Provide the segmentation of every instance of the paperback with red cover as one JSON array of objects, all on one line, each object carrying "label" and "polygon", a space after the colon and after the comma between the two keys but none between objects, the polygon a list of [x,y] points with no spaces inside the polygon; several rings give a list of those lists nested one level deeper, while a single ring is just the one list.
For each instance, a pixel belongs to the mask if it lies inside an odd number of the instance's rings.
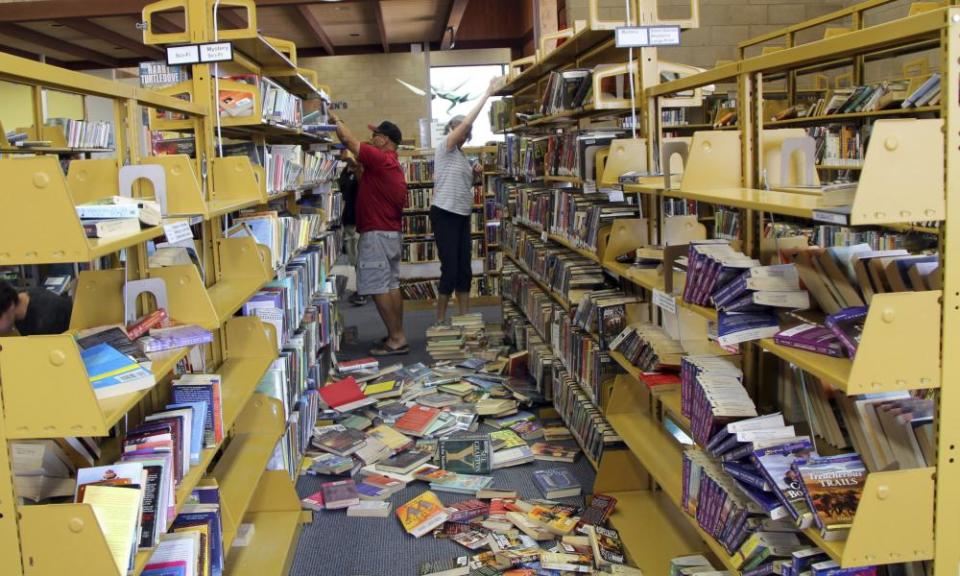
[{"label": "paperback with red cover", "polygon": [[439,409],[415,404],[400,418],[394,424],[394,428],[401,432],[407,433],[416,436],[423,436],[425,432],[433,423],[439,415],[441,411]]},{"label": "paperback with red cover", "polygon": [[318,389],[320,396],[329,407],[342,412],[348,411],[369,404],[373,403],[377,400],[365,396],[361,388],[353,377],[350,376]]}]

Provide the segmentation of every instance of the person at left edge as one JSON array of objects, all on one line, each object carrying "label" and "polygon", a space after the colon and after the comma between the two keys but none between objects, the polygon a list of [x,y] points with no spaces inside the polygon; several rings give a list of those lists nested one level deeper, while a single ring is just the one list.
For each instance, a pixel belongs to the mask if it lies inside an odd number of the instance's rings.
[{"label": "person at left edge", "polygon": [[[343,198],[343,208],[342,221],[344,233],[343,239],[346,252],[350,266],[356,271],[358,256],[357,252],[359,239],[356,224],[356,209],[357,197],[362,168],[353,155],[348,149],[344,148],[341,154],[341,159],[346,165],[341,172],[338,181],[338,185]],[[351,303],[358,306],[366,305],[367,297],[356,292],[349,298]]]},{"label": "person at left edge", "polygon": [[356,157],[362,167],[363,173],[358,190],[356,224],[359,235],[357,275],[357,294],[371,296],[387,329],[387,337],[373,347],[369,353],[374,356],[404,355],[410,352],[403,326],[403,298],[400,290],[399,271],[402,237],[402,218],[407,199],[407,185],[396,151],[403,137],[400,130],[393,122],[383,121],[377,126],[368,126],[372,133],[370,142],[361,143],[341,119],[332,113],[328,116],[335,123],[338,138]]},{"label": "person at left edge", "polygon": [[32,288],[19,292],[8,282],[0,280],[0,336],[12,336],[18,334],[22,336],[62,334],[68,330],[72,311],[72,302],[69,297],[56,294],[44,288]]}]

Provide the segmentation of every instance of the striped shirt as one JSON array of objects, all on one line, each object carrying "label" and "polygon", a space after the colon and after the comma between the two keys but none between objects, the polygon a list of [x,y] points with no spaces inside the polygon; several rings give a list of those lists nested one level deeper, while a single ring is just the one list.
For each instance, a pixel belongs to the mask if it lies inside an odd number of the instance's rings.
[{"label": "striped shirt", "polygon": [[473,202],[473,173],[472,166],[460,148],[448,150],[445,137],[435,151],[435,181],[433,205],[446,211],[466,216],[471,214]]}]

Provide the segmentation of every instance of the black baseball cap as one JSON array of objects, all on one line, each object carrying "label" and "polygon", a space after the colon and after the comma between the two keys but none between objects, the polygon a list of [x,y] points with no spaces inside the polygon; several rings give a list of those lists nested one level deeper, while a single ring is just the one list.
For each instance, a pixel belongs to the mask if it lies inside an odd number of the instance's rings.
[{"label": "black baseball cap", "polygon": [[391,122],[387,121],[382,121],[378,126],[368,125],[368,128],[373,132],[382,134],[389,138],[395,145],[400,145],[402,140],[402,133],[398,126]]}]

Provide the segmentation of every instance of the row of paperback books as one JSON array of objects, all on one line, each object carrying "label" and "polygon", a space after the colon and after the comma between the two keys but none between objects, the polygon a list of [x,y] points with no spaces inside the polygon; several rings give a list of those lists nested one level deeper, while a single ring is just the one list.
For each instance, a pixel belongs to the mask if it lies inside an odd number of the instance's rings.
[{"label": "row of paperback books", "polygon": [[603,397],[603,390],[611,384],[619,369],[607,351],[602,350],[594,335],[574,324],[569,315],[564,314],[554,318],[553,329],[555,336],[554,350],[571,376],[576,378],[581,387],[595,404],[599,406]]},{"label": "row of paperback books", "polygon": [[495,220],[499,220],[504,214],[499,203],[494,198],[488,198],[483,202],[484,210],[484,216],[487,221]]},{"label": "row of paperback books", "polygon": [[[408,191],[405,210],[412,211],[429,211],[433,203],[433,188],[413,188]],[[484,204],[484,193],[482,185],[476,185],[474,189],[473,205],[475,208]]]},{"label": "row of paperback books", "polygon": [[553,323],[553,319],[563,313],[562,308],[527,275],[514,267],[504,271],[503,280],[504,297],[515,303],[524,314],[528,321],[548,344],[552,344],[551,335],[551,327]]},{"label": "row of paperback books", "polygon": [[[829,403],[819,410],[836,410],[844,420],[837,426],[840,442],[830,442],[841,449],[852,444],[858,452],[819,456],[812,435],[825,436],[819,429],[824,415],[805,415],[812,436],[801,435],[781,413],[760,414],[744,388],[740,369],[727,358],[704,356],[684,356],[681,371],[681,411],[691,420],[691,434],[698,447],[688,449],[683,456],[683,508],[731,554],[742,570],[767,574],[776,569],[769,564],[785,561],[799,550],[813,547],[799,531],[813,528],[826,540],[841,540],[847,538],[868,473],[928,466],[935,460],[932,399],[904,392],[848,397],[836,392],[832,409]],[[821,549],[808,554],[830,560]]]},{"label": "row of paperback books", "polygon": [[592,457],[595,463],[600,461],[605,450],[622,445],[622,440],[604,416],[601,410],[597,407],[571,374],[561,366],[554,364],[552,379],[554,405],[586,454]]},{"label": "row of paperback books", "polygon": [[309,195],[304,198],[300,206],[301,213],[310,214],[322,212],[324,219],[325,229],[329,229],[332,226],[338,226],[342,218],[344,206],[342,193],[332,189],[327,189],[317,188]]},{"label": "row of paperback books", "polygon": [[513,134],[508,134],[503,142],[498,144],[498,168],[501,173],[514,178],[527,181],[542,179],[545,173],[545,159],[547,152],[549,137],[524,138]]},{"label": "row of paperback books", "polygon": [[108,149],[113,146],[113,123],[105,121],[94,121],[76,120],[69,118],[50,118],[46,120],[46,126],[59,127],[63,132],[67,147],[74,148],[89,148]]},{"label": "row of paperback books", "polygon": [[592,95],[592,69],[571,69],[560,72],[550,72],[541,100],[540,111],[541,115],[553,115],[562,111],[580,108],[586,104]]},{"label": "row of paperback books", "polygon": [[[402,222],[402,230],[404,234],[416,234],[420,235],[433,233],[431,218],[427,215],[417,214],[419,215],[404,215]],[[483,214],[474,211],[470,216],[470,233],[480,233],[484,232],[484,221]]]},{"label": "row of paperback books", "polygon": [[[433,279],[402,281],[400,289],[405,300],[437,300],[439,293],[439,280]],[[501,287],[500,278],[495,276],[472,277],[470,295],[471,297],[494,296],[499,296]]]},{"label": "row of paperback books", "polygon": [[904,249],[915,252],[935,246],[935,239],[927,235],[914,233],[908,234],[879,229],[850,228],[845,226],[831,225],[817,225],[809,234],[813,243],[819,246],[830,247],[853,246],[863,244],[868,245],[871,250],[878,251]]},{"label": "row of paperback books", "polygon": [[[213,481],[207,481],[195,489],[186,502],[176,502],[176,489],[194,466],[200,465],[203,451],[217,448],[223,442],[224,434],[220,405],[221,383],[217,374],[189,374],[175,380],[171,387],[171,402],[162,410],[147,416],[141,424],[127,431],[121,443],[121,457],[116,463],[105,466],[80,468],[76,470],[76,485],[72,500],[90,505],[98,517],[111,520],[99,523],[119,573],[131,571],[138,551],[152,551],[146,567],[174,560],[191,564],[211,574],[220,574],[223,569],[224,553],[219,505],[219,489]],[[178,515],[176,508],[178,504],[182,506]]]},{"label": "row of paperback books", "polygon": [[[539,384],[549,386],[550,392],[544,394],[548,398],[552,398],[557,409],[561,413],[586,452],[595,456],[597,463],[605,445],[619,441],[597,407],[596,399],[601,396],[599,390],[613,375],[615,366],[595,345],[590,336],[572,326],[571,318],[548,295],[538,288],[526,274],[515,270],[505,278],[505,297],[514,303],[530,325],[525,336],[528,354],[528,368]],[[558,399],[558,389],[566,395]],[[557,377],[563,377],[563,382],[557,382]],[[523,321],[514,316],[515,321]]]},{"label": "row of paperback books", "polygon": [[319,237],[326,227],[326,223],[320,214],[302,214],[298,216],[285,216],[274,210],[253,212],[242,212],[234,220],[234,225],[228,232],[229,237],[251,236],[260,244],[269,248],[272,260],[271,265],[275,270],[282,268],[297,252],[306,248],[314,238]]},{"label": "row of paperback books", "polygon": [[542,241],[540,237],[528,231],[515,228],[517,247],[517,255],[536,278],[556,291],[572,302],[578,301],[584,294],[603,287],[604,283],[603,269],[596,263],[567,249],[552,243]]},{"label": "row of paperback books", "polygon": [[[439,261],[436,243],[434,240],[406,240],[402,243],[401,250],[401,263],[418,263],[435,262]],[[482,239],[475,238],[471,240],[471,255],[472,259],[478,259],[483,258],[484,247]]]},{"label": "row of paperback books", "polygon": [[402,158],[400,163],[405,175],[408,184],[419,183],[431,183],[434,179],[434,160],[431,156],[430,158]]},{"label": "row of paperback books", "polygon": [[624,329],[627,325],[628,317],[628,308],[643,301],[639,295],[630,295],[619,289],[608,289],[585,294],[579,302],[573,321],[576,326],[590,333],[595,334],[601,349],[606,350],[612,348],[611,343]]},{"label": "row of paperback books", "polygon": [[303,178],[302,180],[304,184],[313,184],[329,182],[337,178],[344,165],[334,154],[327,152],[307,152],[303,154]]}]

